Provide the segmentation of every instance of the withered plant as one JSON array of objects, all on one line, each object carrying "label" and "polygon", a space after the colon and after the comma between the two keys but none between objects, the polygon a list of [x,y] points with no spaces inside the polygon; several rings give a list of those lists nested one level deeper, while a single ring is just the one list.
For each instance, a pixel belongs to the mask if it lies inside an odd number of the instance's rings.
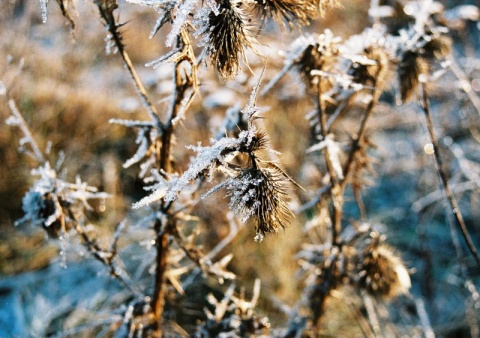
[{"label": "withered plant", "polygon": [[[442,103],[432,92],[451,75],[462,87],[450,86],[480,115],[479,82],[463,71],[454,57],[463,45],[452,40],[464,25],[479,18],[480,8],[470,5],[451,7],[432,1],[371,1],[368,10],[371,25],[358,34],[343,38],[322,24],[331,15],[342,12],[351,3],[331,0],[310,1],[270,0],[126,0],[95,0],[91,2],[106,32],[106,50],[119,56],[145,112],[140,119],[112,118],[109,123],[135,131],[135,151],[122,167],[136,167],[143,191],[115,228],[109,245],[91,230],[92,205],[113,197],[77,178],[71,183],[62,170],[63,158],[42,150],[26,123],[13,86],[22,77],[23,61],[9,58],[3,73],[0,90],[10,113],[7,123],[21,132],[21,151],[31,156],[36,164],[31,173],[36,179],[22,201],[25,216],[16,223],[40,224],[51,239],[59,242],[64,258],[69,242],[76,238],[127,292],[119,311],[112,305],[110,320],[42,334],[129,337],[160,337],[181,336],[204,337],[319,337],[328,334],[328,322],[341,303],[349,311],[337,320],[351,331],[338,331],[332,335],[362,335],[369,337],[442,334],[438,322],[433,321],[435,302],[412,287],[411,272],[431,274],[432,270],[417,271],[401,257],[413,257],[407,244],[396,248],[386,241],[391,229],[379,223],[366,200],[377,182],[377,172],[390,165],[389,154],[379,161],[378,154],[386,146],[375,141],[377,134],[396,129],[393,123],[382,123],[388,115],[400,120],[418,116],[404,111],[420,112],[425,132],[413,137],[424,141],[423,154],[432,160],[428,175],[438,177],[439,190],[415,202],[409,212],[433,218],[426,210],[437,200],[444,200],[448,226],[456,256],[452,261],[466,301],[467,328],[473,337],[478,331],[478,270],[480,263],[471,215],[465,217],[465,202],[459,192],[479,193],[478,157],[465,155],[460,141],[438,127],[435,115]],[[293,227],[302,229],[295,232],[301,291],[283,303],[272,295],[260,292],[260,280],[229,270],[238,234],[247,230],[259,249],[274,236],[289,237]],[[170,71],[167,100],[154,97],[152,88],[144,84],[125,39],[130,23],[121,20],[127,11],[138,4],[159,15],[149,37],[160,40],[169,50],[146,65],[149,71]],[[271,126],[280,116],[282,101],[297,101],[297,115],[304,117],[306,134],[281,151],[301,160],[294,164],[283,163],[284,154],[275,151],[277,140]],[[148,252],[135,273],[122,253],[123,242],[148,244]],[[60,10],[70,28],[72,39],[79,39],[75,1],[57,0]],[[190,121],[198,118],[203,133],[210,135],[208,146],[202,137],[185,146],[195,136]],[[277,48],[271,32],[285,36],[285,50],[275,56],[268,47]],[[227,105],[212,100],[216,91],[236,93]],[[470,123],[471,139],[478,141],[478,119],[464,116],[460,118]],[[269,320],[268,303],[284,310],[283,320]],[[42,0],[39,11],[46,25],[51,4]],[[267,264],[257,268],[273,275],[280,272]],[[131,234],[135,228],[143,228],[144,242]],[[300,134],[295,124],[282,133]],[[247,295],[244,287],[255,280],[252,293]],[[204,232],[219,235],[218,241],[213,243]],[[219,236],[221,226],[228,225],[230,233]],[[413,286],[422,284],[422,277],[413,276]],[[222,112],[223,124],[214,119]],[[402,310],[411,317],[402,320]],[[220,205],[221,215],[213,215]],[[387,306],[396,301],[397,309]],[[242,224],[253,225],[243,230]]]}]

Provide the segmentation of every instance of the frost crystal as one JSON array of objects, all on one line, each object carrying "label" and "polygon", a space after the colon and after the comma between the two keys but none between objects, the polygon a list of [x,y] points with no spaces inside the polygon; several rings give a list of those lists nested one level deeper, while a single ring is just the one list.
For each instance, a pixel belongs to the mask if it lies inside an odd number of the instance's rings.
[{"label": "frost crystal", "polygon": [[171,47],[175,38],[180,34],[182,28],[187,22],[189,16],[193,11],[199,0],[184,0],[179,7],[172,25],[172,29],[167,36],[166,41],[166,46]]},{"label": "frost crystal", "polygon": [[236,149],[240,143],[240,139],[230,138],[225,137],[213,143],[213,145],[208,147],[197,146],[197,147],[192,146],[188,147],[198,153],[195,161],[190,164],[189,168],[175,183],[167,193],[164,200],[171,201],[176,199],[178,193],[187,186],[190,181],[198,177],[201,172],[213,165],[218,161],[223,162],[222,153],[228,150],[232,151]]},{"label": "frost crystal", "polygon": [[40,0],[41,10],[42,22],[45,23],[47,22],[47,5],[49,1],[50,0]]}]

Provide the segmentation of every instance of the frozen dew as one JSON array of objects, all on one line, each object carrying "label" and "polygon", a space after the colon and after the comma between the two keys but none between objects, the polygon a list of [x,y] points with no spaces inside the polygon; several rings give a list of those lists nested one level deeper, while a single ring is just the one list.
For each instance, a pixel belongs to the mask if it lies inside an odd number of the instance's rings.
[{"label": "frozen dew", "polygon": [[260,233],[256,233],[255,238],[254,236],[254,241],[260,243],[263,241],[264,237],[264,235]]},{"label": "frozen dew", "polygon": [[175,38],[180,34],[181,30],[187,22],[189,17],[190,13],[192,13],[199,0],[184,0],[179,7],[172,25],[172,29],[168,35],[165,42],[167,47],[171,47],[173,43]]},{"label": "frozen dew", "polygon": [[434,152],[434,147],[432,143],[428,143],[424,145],[424,152],[429,155],[433,154]]},{"label": "frozen dew", "polygon": [[40,0],[41,10],[42,22],[45,23],[47,22],[47,5],[49,0]]}]

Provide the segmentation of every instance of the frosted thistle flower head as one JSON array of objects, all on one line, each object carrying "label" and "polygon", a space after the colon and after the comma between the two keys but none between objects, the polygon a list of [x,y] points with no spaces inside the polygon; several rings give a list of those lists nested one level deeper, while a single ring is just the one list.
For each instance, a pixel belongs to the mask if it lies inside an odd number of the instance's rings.
[{"label": "frosted thistle flower head", "polygon": [[430,29],[421,34],[413,29],[407,32],[403,32],[402,40],[399,42],[406,41],[411,42],[404,44],[407,48],[401,52],[400,59],[397,69],[400,92],[400,97],[402,102],[407,102],[413,95],[420,81],[419,79],[421,75],[426,75],[429,71],[432,62],[444,58],[450,53],[451,45],[451,40],[443,34],[446,33],[441,29]]},{"label": "frosted thistle flower head", "polygon": [[[327,29],[323,34],[318,35],[317,39],[310,37],[306,39],[301,37],[299,41],[301,43],[306,43],[303,51],[298,59],[294,64],[299,73],[303,75],[309,85],[313,84],[311,81],[313,78],[311,74],[312,70],[317,70],[327,72],[331,70],[336,64],[340,52],[339,48],[339,44],[341,40],[339,37],[335,37],[331,31]],[[297,42],[293,44],[299,44]]]},{"label": "frosted thistle flower head", "polygon": [[197,14],[194,24],[198,25],[199,27],[195,35],[203,35],[200,45],[204,45],[207,53],[215,67],[219,75],[225,78],[232,78],[237,74],[240,60],[245,60],[245,48],[253,48],[255,40],[250,31],[250,20],[244,12],[241,2],[233,0],[222,0],[216,13],[208,7]]},{"label": "frosted thistle flower head", "polygon": [[284,228],[290,223],[290,219],[293,215],[291,211],[287,208],[288,195],[286,178],[281,170],[274,166],[263,168],[254,165],[250,168],[246,169],[238,176],[229,180],[226,186],[231,199],[229,206],[236,214],[242,214],[244,221],[253,216],[256,223],[256,240],[261,241],[265,235],[272,233],[277,233],[280,228]]},{"label": "frosted thistle flower head", "polygon": [[298,27],[309,25],[310,21],[318,14],[318,8],[314,1],[306,0],[301,0],[297,1],[293,0],[254,0],[255,8],[260,14],[263,20],[268,19],[274,19],[279,24],[281,28],[288,28],[292,29]]},{"label": "frosted thistle flower head", "polygon": [[411,284],[410,278],[406,268],[400,257],[396,255],[390,247],[382,243],[374,242],[365,249],[360,255],[358,269],[359,269],[357,282],[360,288],[365,290],[372,295],[378,297],[386,299],[390,299],[402,294],[406,294],[410,288]]},{"label": "frosted thistle flower head", "polygon": [[18,224],[26,221],[30,221],[35,224],[41,224],[44,229],[50,237],[57,238],[71,229],[73,225],[72,223],[73,215],[70,209],[70,203],[66,201],[63,197],[49,192],[44,193],[43,195],[33,188],[26,193],[22,201],[22,208],[26,215],[20,220],[15,223]]},{"label": "frosted thistle flower head", "polygon": [[362,54],[365,58],[364,62],[360,61],[360,59],[354,63],[349,73],[353,78],[354,82],[364,85],[368,85],[377,87],[382,87],[385,83],[388,72],[389,60],[389,56],[385,50],[379,46],[372,46],[365,48]]}]

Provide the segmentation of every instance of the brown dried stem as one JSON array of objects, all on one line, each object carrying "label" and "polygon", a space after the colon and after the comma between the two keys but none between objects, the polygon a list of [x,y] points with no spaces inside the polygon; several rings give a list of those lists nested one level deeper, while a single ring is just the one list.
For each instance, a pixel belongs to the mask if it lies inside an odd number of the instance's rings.
[{"label": "brown dried stem", "polygon": [[[333,225],[332,228],[332,244],[337,246],[340,242],[341,223],[343,203],[342,192],[340,187],[337,175],[334,168],[328,147],[325,147],[324,151],[326,163],[330,178],[332,188],[330,191],[334,210],[332,220]],[[317,93],[317,108],[321,129],[321,135],[324,141],[328,137],[327,124],[327,120],[324,107],[324,103],[322,97],[322,77],[318,76]]]},{"label": "brown dried stem", "polygon": [[365,138],[368,121],[372,114],[374,109],[378,102],[379,98],[381,94],[381,90],[377,89],[375,84],[371,99],[368,105],[356,138],[353,142],[349,157],[346,163],[344,170],[344,179],[340,182],[340,186],[343,194],[350,177],[353,173],[354,168],[356,163],[356,157],[362,146],[362,144]]},{"label": "brown dried stem", "polygon": [[438,173],[439,173],[444,190],[448,201],[452,209],[452,211],[459,229],[466,243],[478,266],[480,267],[480,257],[469,233],[464,220],[457,201],[450,187],[448,176],[445,170],[443,160],[440,154],[438,141],[434,129],[430,109],[429,96],[426,82],[422,82],[422,108],[425,114],[430,140],[434,149],[434,155]]},{"label": "brown dried stem", "polygon": [[[196,92],[197,81],[194,55],[189,36],[183,28],[181,33],[177,40],[177,47],[183,50],[175,60],[174,75],[175,91],[174,89],[173,99],[169,115],[163,129],[159,154],[157,154],[159,167],[163,173],[167,173],[172,172],[171,151],[174,128],[174,122],[181,110],[186,108],[193,98]],[[164,298],[166,287],[165,283],[166,273],[168,268],[169,240],[170,235],[175,233],[176,227],[176,218],[174,214],[169,213],[171,202],[162,201],[160,208],[161,213],[167,216],[166,224],[162,224],[162,220],[159,219],[155,222],[154,229],[156,236],[156,248],[157,252],[156,261],[156,268],[154,290],[151,306],[155,317],[154,337],[162,337],[162,318],[164,307]],[[191,67],[191,75],[184,74],[184,69],[182,65],[184,61],[188,62]],[[187,92],[193,89],[189,96],[186,105],[184,102]]]}]

